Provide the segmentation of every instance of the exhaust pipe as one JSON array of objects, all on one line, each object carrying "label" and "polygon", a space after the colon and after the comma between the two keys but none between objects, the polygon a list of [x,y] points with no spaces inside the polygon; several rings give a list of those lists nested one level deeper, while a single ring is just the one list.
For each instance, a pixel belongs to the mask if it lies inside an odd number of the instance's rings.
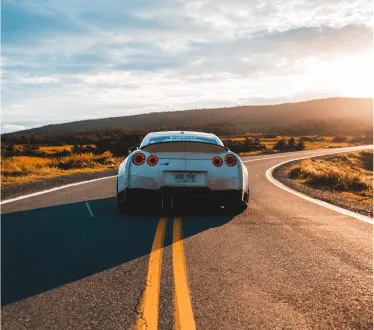
[{"label": "exhaust pipe", "polygon": [[164,210],[174,210],[175,203],[174,202],[174,196],[162,195],[161,198],[161,209]]}]

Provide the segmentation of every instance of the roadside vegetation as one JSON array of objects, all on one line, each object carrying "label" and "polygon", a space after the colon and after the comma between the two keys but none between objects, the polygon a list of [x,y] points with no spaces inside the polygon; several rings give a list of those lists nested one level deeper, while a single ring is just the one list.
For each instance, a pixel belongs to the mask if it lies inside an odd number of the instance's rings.
[{"label": "roadside vegetation", "polygon": [[341,195],[341,197],[349,200],[353,202],[362,202],[368,205],[372,205],[373,199],[373,151],[364,151],[330,157],[323,159],[320,158],[303,160],[296,165],[290,168],[288,174],[290,178],[295,180],[299,183],[313,188],[313,189],[329,191]]},{"label": "roadside vegetation", "polygon": [[[25,139],[16,144],[3,142],[1,146],[1,182],[3,186],[29,182],[59,176],[64,176],[77,173],[97,172],[117,168],[120,163],[128,154],[128,147],[138,145],[144,135],[139,132],[120,136],[115,139],[104,137],[100,140],[94,140],[87,138],[80,138],[80,142],[69,144],[62,141],[55,145],[30,143],[30,139]],[[370,143],[366,137],[329,137],[313,136],[295,137],[266,134],[249,134],[240,136],[221,136],[223,143],[231,150],[243,156],[274,153],[335,147],[342,147]],[[91,143],[80,143],[87,140]]]},{"label": "roadside vegetation", "polygon": [[100,171],[116,168],[122,160],[122,158],[114,158],[111,152],[107,151],[103,153],[96,155],[92,153],[76,154],[72,154],[68,156],[58,157],[53,158],[49,157],[45,158],[32,156],[22,156],[2,157],[1,164],[1,182],[2,186],[7,186],[13,184],[17,184],[35,181],[38,180],[52,178],[58,176],[63,176],[78,173],[84,173]]},{"label": "roadside vegetation", "polygon": [[281,136],[266,134],[264,135],[251,135],[232,137],[221,137],[224,144],[231,150],[243,156],[257,155],[260,154],[270,154],[274,153],[307,150],[312,150],[330,148],[346,147],[372,143],[371,137],[361,136],[347,136],[343,137],[339,136],[303,136],[299,137],[285,136]]}]

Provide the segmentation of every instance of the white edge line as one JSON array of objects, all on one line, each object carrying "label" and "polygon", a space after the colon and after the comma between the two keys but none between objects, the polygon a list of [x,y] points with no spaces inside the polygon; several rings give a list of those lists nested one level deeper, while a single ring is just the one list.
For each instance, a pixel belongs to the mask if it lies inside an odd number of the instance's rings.
[{"label": "white edge line", "polygon": [[287,157],[291,156],[292,154],[287,153],[286,155],[277,156],[271,157],[264,157],[252,159],[246,160],[242,162],[244,163],[256,161],[263,160],[275,159]]},{"label": "white edge line", "polygon": [[[372,149],[374,145],[367,145],[363,146],[345,147],[340,148],[343,149],[345,150],[337,150],[339,148],[335,148],[329,152],[327,153],[320,154],[317,152],[321,152],[324,150],[329,150],[327,149],[321,149],[307,150],[301,151],[302,153],[309,152],[316,152],[316,155],[313,155],[306,157],[295,159],[293,160],[303,159],[333,154],[339,153],[352,152],[361,150]],[[263,157],[252,159],[244,160],[243,163],[251,162],[255,161],[264,160],[268,160],[281,158],[288,157],[294,155],[294,153],[292,152],[288,152],[285,154],[277,156]],[[343,151],[347,150],[347,148],[351,148],[347,151]]]},{"label": "white edge line", "polygon": [[[111,176],[100,178],[79,182],[57,187],[42,191],[18,197],[11,199],[1,201],[0,204],[1,205],[13,202],[32,197],[63,189],[71,187],[101,180],[117,177],[117,175],[113,175],[115,176]],[[293,154],[289,153],[288,155],[284,155],[273,157],[264,157],[243,161],[243,163],[261,160],[273,159],[291,156]],[[353,152],[355,150],[368,149],[373,147],[371,144],[366,146],[359,146],[351,147]],[[327,155],[325,154],[318,155],[314,155],[295,159],[292,160],[296,160]],[[338,150],[340,151],[326,153],[328,154],[341,153],[350,151],[346,151]],[[277,165],[278,167],[284,163]],[[318,152],[318,149],[314,150]]]},{"label": "white edge line", "polygon": [[356,219],[372,224],[374,223],[373,219],[367,216],[356,213],[334,205],[314,198],[294,190],[286,186],[274,178],[272,174],[275,168],[287,163],[297,160],[307,159],[312,157],[316,157],[333,154],[340,153],[342,152],[334,152],[332,153],[327,153],[319,155],[305,157],[295,158],[297,159],[288,160],[273,166],[266,171],[266,175],[267,179],[275,185],[282,189],[299,197],[319,205],[338,212],[342,214],[347,215]]},{"label": "white edge line", "polygon": [[93,219],[94,217],[94,215],[92,210],[88,202],[89,201],[85,201],[85,203],[90,214]]},{"label": "white edge line", "polygon": [[14,198],[6,200],[1,201],[0,204],[1,205],[13,202],[32,197],[48,193],[67,188],[80,185],[97,181],[112,178],[117,177],[117,175],[113,176],[111,176],[94,179],[70,184],[53,188],[30,194],[21,196]]}]

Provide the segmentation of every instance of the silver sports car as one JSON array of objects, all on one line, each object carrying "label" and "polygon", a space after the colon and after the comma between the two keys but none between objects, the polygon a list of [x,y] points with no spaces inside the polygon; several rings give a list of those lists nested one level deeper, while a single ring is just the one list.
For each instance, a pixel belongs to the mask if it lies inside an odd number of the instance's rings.
[{"label": "silver sports car", "polygon": [[175,202],[178,198],[205,198],[214,199],[227,209],[234,212],[241,212],[247,207],[249,196],[248,175],[246,167],[238,156],[225,147],[220,139],[213,134],[197,132],[168,131],[150,133],[146,135],[137,149],[131,152],[127,158],[120,164],[117,180],[117,202],[120,210],[124,211],[139,207],[140,203],[155,201],[164,209],[173,209]]}]

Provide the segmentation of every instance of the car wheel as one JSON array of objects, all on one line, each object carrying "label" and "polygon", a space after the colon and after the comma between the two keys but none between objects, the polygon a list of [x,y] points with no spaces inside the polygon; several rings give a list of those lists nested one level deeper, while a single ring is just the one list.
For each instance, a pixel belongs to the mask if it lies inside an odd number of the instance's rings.
[{"label": "car wheel", "polygon": [[119,193],[121,194],[117,194],[117,209],[118,209],[120,213],[128,213],[130,211],[128,203],[123,197],[123,194]]},{"label": "car wheel", "polygon": [[125,201],[118,201],[117,204],[117,208],[120,213],[127,213],[128,209],[126,204]]},{"label": "car wheel", "polygon": [[124,198],[124,193],[122,192],[118,193],[118,178],[117,181],[117,201],[117,208],[120,213],[128,213],[129,211],[128,203],[127,202]]},{"label": "car wheel", "polygon": [[248,204],[249,200],[249,189],[245,194],[245,198],[244,199],[247,204]]}]

